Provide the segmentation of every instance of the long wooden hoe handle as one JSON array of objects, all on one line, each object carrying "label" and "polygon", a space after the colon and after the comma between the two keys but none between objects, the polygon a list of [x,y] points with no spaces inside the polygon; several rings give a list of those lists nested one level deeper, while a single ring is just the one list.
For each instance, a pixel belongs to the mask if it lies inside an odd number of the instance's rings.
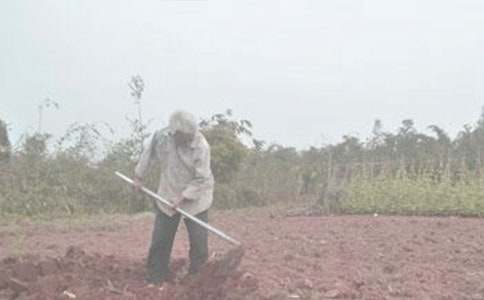
[{"label": "long wooden hoe handle", "polygon": [[[180,208],[176,208],[175,210],[185,217],[193,221],[210,231],[214,234],[223,239],[237,246],[241,246],[240,242],[232,238],[223,232],[191,215]],[[152,197],[159,202],[172,208],[173,208],[173,204],[169,201],[163,198],[159,195],[155,193],[143,186],[141,189],[144,193]],[[115,172],[116,175],[125,181],[134,186],[133,180],[119,172]]]}]

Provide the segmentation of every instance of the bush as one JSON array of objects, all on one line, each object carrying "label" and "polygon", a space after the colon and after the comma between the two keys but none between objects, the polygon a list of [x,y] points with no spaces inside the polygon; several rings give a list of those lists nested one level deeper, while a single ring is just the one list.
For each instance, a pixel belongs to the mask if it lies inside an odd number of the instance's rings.
[{"label": "bush", "polygon": [[342,202],[343,211],[349,213],[369,213],[411,215],[445,215],[478,216],[484,215],[484,183],[482,178],[475,177],[455,182],[448,180],[436,181],[426,174],[415,178],[401,177],[390,178],[386,177],[371,180],[362,178],[356,179],[347,187],[347,196]]}]

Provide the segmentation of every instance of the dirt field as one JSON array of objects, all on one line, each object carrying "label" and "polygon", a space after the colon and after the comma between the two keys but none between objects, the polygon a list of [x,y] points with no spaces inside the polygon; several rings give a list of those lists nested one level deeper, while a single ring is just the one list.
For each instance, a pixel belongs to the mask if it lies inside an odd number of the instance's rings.
[{"label": "dirt field", "polygon": [[[287,217],[265,209],[214,213],[211,217],[212,223],[245,243],[245,255],[237,272],[233,272],[224,280],[205,283],[188,278],[181,281],[186,271],[187,242],[185,228],[180,228],[173,255],[173,268],[179,279],[162,290],[147,288],[144,284],[144,262],[151,234],[152,216],[148,214],[131,217],[121,216],[92,218],[77,222],[45,222],[41,224],[24,221],[0,226],[0,299],[173,299],[175,294],[177,299],[344,299],[484,299],[484,219],[350,216],[318,217]],[[228,250],[231,246],[212,236],[210,242],[214,262],[218,258],[217,254]],[[212,290],[203,292],[204,284],[212,285]]]}]

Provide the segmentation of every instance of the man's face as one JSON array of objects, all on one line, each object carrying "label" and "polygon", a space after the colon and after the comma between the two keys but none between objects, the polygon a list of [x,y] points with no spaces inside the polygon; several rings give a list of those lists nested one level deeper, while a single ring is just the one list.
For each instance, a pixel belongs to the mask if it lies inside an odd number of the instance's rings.
[{"label": "man's face", "polygon": [[187,146],[193,141],[194,137],[194,135],[185,133],[184,132],[176,131],[174,135],[174,139],[177,146]]}]

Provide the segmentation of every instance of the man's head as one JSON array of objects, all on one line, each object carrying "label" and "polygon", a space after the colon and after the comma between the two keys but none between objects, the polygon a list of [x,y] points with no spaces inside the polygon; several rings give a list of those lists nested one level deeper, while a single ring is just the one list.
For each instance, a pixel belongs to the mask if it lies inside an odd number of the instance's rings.
[{"label": "man's head", "polygon": [[193,140],[198,130],[198,127],[196,119],[193,115],[187,112],[183,111],[176,111],[170,116],[169,125],[169,129],[175,140],[175,143],[180,146],[186,146],[190,144]]}]

